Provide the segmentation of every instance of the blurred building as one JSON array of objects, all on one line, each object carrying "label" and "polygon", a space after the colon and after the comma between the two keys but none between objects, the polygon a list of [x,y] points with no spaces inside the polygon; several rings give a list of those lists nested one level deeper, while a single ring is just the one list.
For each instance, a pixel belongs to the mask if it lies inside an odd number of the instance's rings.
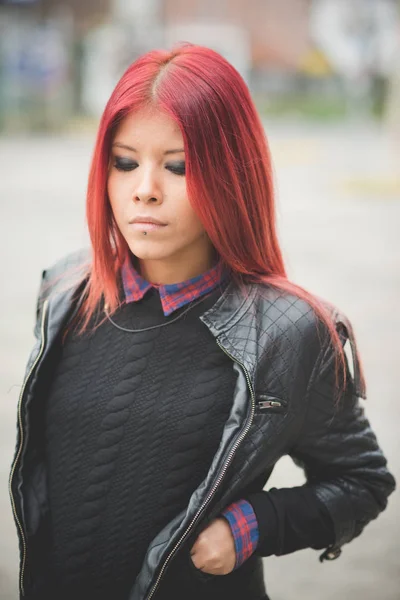
[{"label": "blurred building", "polygon": [[263,69],[272,68],[296,70],[309,49],[310,41],[309,25],[311,4],[310,0],[256,0],[252,2],[248,0],[223,0],[219,2],[212,0],[164,0],[164,15],[166,28],[175,27],[179,24],[201,23],[206,27],[210,23],[228,23],[246,31],[249,40],[251,61],[253,67]]},{"label": "blurred building", "polygon": [[[302,104],[323,114],[329,104],[341,102],[343,107],[363,105],[363,99],[377,97],[383,104],[387,80],[391,78],[393,57],[399,42],[399,7],[396,0],[83,0],[0,0],[0,128],[14,129],[62,127],[73,115],[99,116],[115,84],[126,67],[139,55],[154,47],[169,47],[182,40],[209,46],[222,53],[243,74],[263,110],[294,108],[301,110]],[[366,101],[366,110],[372,109]]]}]

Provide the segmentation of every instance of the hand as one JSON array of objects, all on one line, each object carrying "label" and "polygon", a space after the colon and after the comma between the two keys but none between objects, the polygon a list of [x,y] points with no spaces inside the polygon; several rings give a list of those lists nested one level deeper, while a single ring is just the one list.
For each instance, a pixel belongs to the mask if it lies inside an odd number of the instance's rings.
[{"label": "hand", "polygon": [[229,523],[223,518],[218,518],[211,522],[209,526],[201,532],[191,550],[191,557],[195,567],[205,573],[216,575],[225,575],[233,571],[236,560],[236,553],[234,540]]}]

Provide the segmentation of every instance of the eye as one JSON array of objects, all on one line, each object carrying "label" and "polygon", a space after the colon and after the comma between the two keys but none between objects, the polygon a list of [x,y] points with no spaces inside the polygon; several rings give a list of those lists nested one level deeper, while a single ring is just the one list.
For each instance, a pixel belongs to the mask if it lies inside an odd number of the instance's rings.
[{"label": "eye", "polygon": [[166,164],[166,168],[176,175],[185,175],[185,162],[183,161],[179,161],[175,162]]},{"label": "eye", "polygon": [[117,170],[122,171],[130,171],[138,167],[138,163],[129,158],[121,157],[116,156],[114,160],[114,165],[113,165]]}]

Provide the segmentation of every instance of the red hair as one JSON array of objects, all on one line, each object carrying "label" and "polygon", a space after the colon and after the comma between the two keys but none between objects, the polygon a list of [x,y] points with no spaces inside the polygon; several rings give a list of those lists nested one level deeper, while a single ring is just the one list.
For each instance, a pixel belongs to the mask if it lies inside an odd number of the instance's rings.
[{"label": "red hair", "polygon": [[119,306],[116,274],[129,250],[114,220],[107,194],[107,182],[111,143],[118,125],[128,114],[141,108],[154,107],[166,112],[179,125],[184,141],[186,161],[186,182],[189,199],[221,259],[228,267],[237,283],[256,282],[270,284],[307,301],[327,327],[343,368],[345,363],[341,344],[335,327],[323,304],[308,292],[288,280],[277,236],[272,169],[270,155],[264,130],[246,84],[236,69],[212,49],[186,43],[169,51],[155,50],[147,53],[130,65],[117,84],[106,106],[100,122],[89,178],[87,200],[87,218],[92,247],[92,262],[86,295],[81,312],[84,330],[102,297],[112,311]]}]

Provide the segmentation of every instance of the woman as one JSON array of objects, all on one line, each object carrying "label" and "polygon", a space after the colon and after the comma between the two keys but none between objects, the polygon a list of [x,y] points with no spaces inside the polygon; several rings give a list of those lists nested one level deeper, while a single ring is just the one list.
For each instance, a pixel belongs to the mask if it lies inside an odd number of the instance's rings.
[{"label": "woman", "polygon": [[[360,534],[366,524],[384,509],[395,484],[357,398],[365,396],[365,388],[351,325],[338,311],[287,280],[276,233],[270,159],[264,133],[247,88],[237,71],[216,52],[186,43],[170,52],[151,51],[130,66],[115,88],[102,116],[89,178],[87,214],[92,253],[77,253],[44,272],[37,310],[36,340],[19,403],[19,436],[10,478],[10,494],[21,547],[20,594],[28,600],[50,598],[141,600],[172,598],[255,600],[266,599],[261,558],[307,548],[324,549],[320,560],[338,558],[342,546]],[[308,483],[294,488],[263,490],[276,462],[286,453],[304,467]],[[352,346],[354,369],[351,376],[342,348],[347,339]]]}]

